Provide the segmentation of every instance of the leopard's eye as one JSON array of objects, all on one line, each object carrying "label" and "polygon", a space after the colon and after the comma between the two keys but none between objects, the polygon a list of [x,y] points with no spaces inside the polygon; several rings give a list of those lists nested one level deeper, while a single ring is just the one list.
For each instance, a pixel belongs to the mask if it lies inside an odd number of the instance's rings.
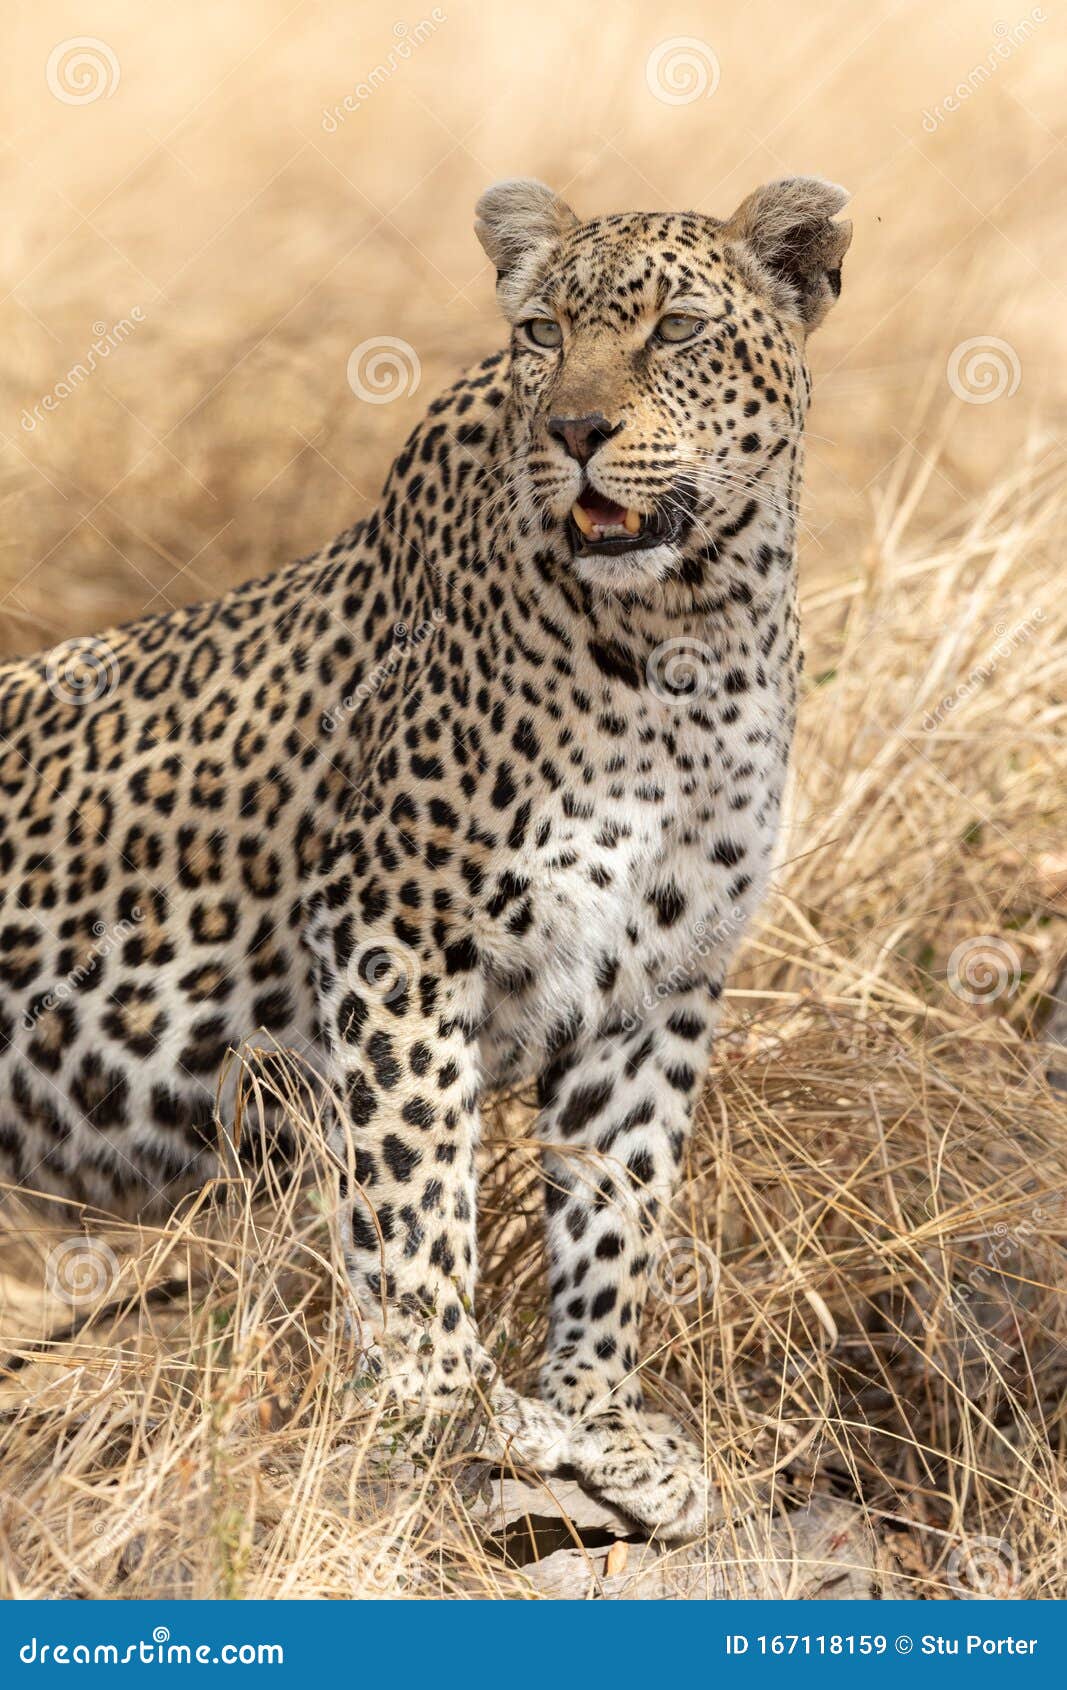
[{"label": "leopard's eye", "polygon": [[656,331],[656,337],[661,341],[672,344],[681,343],[695,338],[704,326],[704,320],[696,316],[679,313],[670,313],[660,319]]},{"label": "leopard's eye", "polygon": [[559,324],[550,318],[534,318],[524,323],[523,327],[528,338],[534,345],[543,348],[558,348],[562,340],[562,330]]}]

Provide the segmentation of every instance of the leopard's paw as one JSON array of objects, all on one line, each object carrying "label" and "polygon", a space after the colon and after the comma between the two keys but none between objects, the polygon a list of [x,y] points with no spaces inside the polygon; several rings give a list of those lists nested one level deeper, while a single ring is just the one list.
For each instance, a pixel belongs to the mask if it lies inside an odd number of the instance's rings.
[{"label": "leopard's paw", "polygon": [[700,1453],[665,1416],[609,1407],[573,1426],[570,1435],[570,1460],[584,1483],[663,1541],[689,1541],[700,1537],[724,1518],[718,1493],[705,1477]]},{"label": "leopard's paw", "polygon": [[480,1347],[473,1347],[464,1367],[445,1371],[438,1365],[432,1352],[402,1343],[385,1344],[380,1339],[360,1357],[367,1382],[404,1419],[409,1447],[429,1450],[446,1438],[481,1456],[502,1463],[514,1462],[549,1473],[569,1463],[572,1424],[562,1413],[542,1401],[522,1396],[500,1381],[495,1364]]},{"label": "leopard's paw", "polygon": [[573,1426],[561,1413],[541,1401],[522,1396],[498,1382],[488,1396],[484,1449],[503,1461],[518,1461],[548,1475],[570,1462]]}]

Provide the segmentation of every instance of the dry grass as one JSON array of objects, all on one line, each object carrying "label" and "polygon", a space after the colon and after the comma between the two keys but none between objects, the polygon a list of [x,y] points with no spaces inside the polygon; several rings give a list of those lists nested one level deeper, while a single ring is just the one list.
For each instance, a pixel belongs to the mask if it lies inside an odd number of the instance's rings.
[{"label": "dry grass", "polygon": [[[92,26],[122,61],[115,97],[78,108],[51,99],[41,70],[53,41],[86,29],[80,12],[23,13],[10,144],[4,443],[3,645],[12,652],[210,591],[303,551],[365,509],[406,424],[451,371],[494,341],[490,289],[467,225],[475,191],[495,175],[529,170],[569,188],[579,209],[683,202],[723,212],[759,178],[814,167],[855,188],[857,230],[844,299],[815,346],[817,390],[803,565],[808,663],[793,807],[777,889],[734,975],[724,1038],[677,1213],[722,1263],[715,1296],[654,1306],[646,1330],[647,1390],[691,1426],[730,1502],[750,1512],[736,1554],[756,1555],[776,1509],[831,1491],[871,1520],[888,1589],[950,1595],[986,1567],[992,1593],[1064,1596],[1067,1169],[1064,1101],[1045,1086],[1034,1040],[1064,947],[1066,646],[1061,578],[1067,483],[1046,376],[1064,349],[1058,75],[1064,56],[1050,19],[933,135],[920,119],[990,48],[989,22],[974,4],[844,9],[782,25],[776,6],[714,18],[609,9],[457,10],[358,114],[328,135],[318,121],[388,48],[394,14],[326,7],[247,4],[155,19],[129,4],[97,7]],[[235,1181],[166,1226],[107,1233],[133,1313],[98,1321],[15,1375],[1,1397],[0,1592],[10,1595],[522,1595],[526,1575],[487,1554],[472,1513],[470,1462],[449,1443],[423,1469],[359,1394],[337,1315],[344,1297],[324,1198],[311,1186],[258,1203]],[[521,1099],[495,1114],[485,1152],[482,1315],[512,1380],[532,1384],[543,1327],[534,1153]],[[8,1346],[57,1328],[70,1312],[40,1295],[48,1253],[76,1219],[27,1217],[6,1203],[3,1333]],[[723,68],[715,98],[673,108],[648,97],[643,69],[650,46],[670,33],[705,35]],[[359,406],[344,380],[350,347],[379,332],[402,336],[420,352],[422,389],[389,407]],[[1023,376],[1017,392],[986,406],[961,402],[943,374],[958,342],[991,334],[1009,343]],[[18,420],[88,348],[94,320],[112,323],[138,303],[147,319],[121,351],[32,432]],[[188,1288],[160,1311],[134,1294],[174,1278]]]}]

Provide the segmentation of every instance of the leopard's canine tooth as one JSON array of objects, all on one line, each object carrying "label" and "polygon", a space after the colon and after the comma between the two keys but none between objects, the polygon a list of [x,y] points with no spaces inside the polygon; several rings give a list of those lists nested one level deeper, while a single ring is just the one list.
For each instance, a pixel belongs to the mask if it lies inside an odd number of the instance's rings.
[{"label": "leopard's canine tooth", "polygon": [[580,504],[576,501],[572,507],[572,515],[580,531],[588,538],[592,535],[594,526],[591,519]]}]

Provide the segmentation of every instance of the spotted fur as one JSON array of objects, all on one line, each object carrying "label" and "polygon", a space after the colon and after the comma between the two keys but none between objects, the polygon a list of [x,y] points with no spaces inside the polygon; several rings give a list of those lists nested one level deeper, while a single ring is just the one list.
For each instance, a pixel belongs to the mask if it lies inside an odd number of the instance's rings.
[{"label": "spotted fur", "polygon": [[[147,618],[90,643],[0,670],[0,1160],[14,1183],[106,1208],[160,1209],[217,1171],[219,1073],[229,1049],[268,1038],[302,1051],[337,1100],[344,1235],[359,1328],[374,1365],[402,1396],[445,1405],[478,1380],[518,1453],[550,1466],[564,1462],[665,1536],[699,1530],[708,1501],[699,1459],[673,1428],[642,1409],[638,1338],[651,1260],[665,1231],[732,951],[766,884],[791,739],[800,660],[795,602],[795,528],[808,383],[804,340],[837,293],[849,226],[832,220],[845,195],[807,178],[761,188],[726,222],[694,214],[637,214],[582,221],[539,183],[500,184],[480,202],[478,232],[494,263],[511,341],[432,404],[394,462],[376,512],[315,556],[209,603]],[[475,1157],[485,1088],[535,1077],[545,1164],[551,1323],[541,1405],[520,1399],[500,1381],[479,1340],[475,1317]],[[639,514],[655,543],[603,550],[577,547],[570,511],[584,488]],[[672,312],[700,325],[684,344],[665,344],[656,326]],[[558,345],[535,344],[531,320],[558,325]]]}]

